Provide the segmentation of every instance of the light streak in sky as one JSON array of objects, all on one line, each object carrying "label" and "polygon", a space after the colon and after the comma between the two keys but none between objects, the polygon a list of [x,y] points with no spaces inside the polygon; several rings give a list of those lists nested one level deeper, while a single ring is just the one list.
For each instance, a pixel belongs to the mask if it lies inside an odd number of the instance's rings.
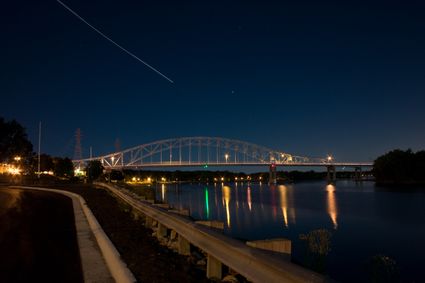
[{"label": "light streak in sky", "polygon": [[172,83],[174,83],[174,81],[169,78],[158,70],[129,51],[114,41],[103,33],[88,22],[78,14],[65,4],[59,0],[55,0],[75,16],[91,28],[103,37],[132,57],[142,63],[149,68],[167,80]]}]

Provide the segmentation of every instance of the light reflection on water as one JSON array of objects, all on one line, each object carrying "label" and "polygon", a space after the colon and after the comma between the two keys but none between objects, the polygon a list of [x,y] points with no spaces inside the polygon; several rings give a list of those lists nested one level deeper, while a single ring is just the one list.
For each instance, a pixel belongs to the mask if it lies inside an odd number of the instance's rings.
[{"label": "light reflection on water", "polygon": [[251,192],[251,189],[248,185],[247,192],[247,201],[249,210],[251,211],[252,209]]},{"label": "light reflection on water", "polygon": [[[229,206],[230,200],[231,199],[230,192],[231,188],[228,186],[223,186],[222,191],[223,189],[223,203],[225,204],[226,216],[226,223],[228,228],[232,227],[231,226],[230,215],[230,210]],[[237,206],[238,208],[238,203],[236,200]]]},{"label": "light reflection on water", "polygon": [[166,201],[165,194],[166,189],[165,184],[161,184],[161,201],[164,202]]},{"label": "light reflection on water", "polygon": [[330,184],[326,186],[327,196],[327,210],[330,217],[332,221],[334,229],[337,229],[338,225],[337,219],[338,215],[337,207],[336,203],[335,190],[335,186],[331,184]]},{"label": "light reflection on water", "polygon": [[[288,187],[283,185],[279,185],[280,200],[280,204],[283,216],[284,227],[289,228],[289,224],[296,224],[296,216],[294,203],[293,194],[293,190],[292,188],[288,189]],[[288,218],[288,214],[289,216],[289,221]]]},{"label": "light reflection on water", "polygon": [[357,282],[364,281],[366,277],[364,265],[371,256],[378,254],[385,254],[395,259],[399,264],[404,281],[421,281],[425,276],[425,272],[421,267],[425,252],[425,220],[425,193],[415,193],[375,192],[373,183],[358,184],[350,181],[339,181],[335,186],[320,182],[311,182],[274,186],[263,184],[229,183],[219,183],[207,185],[193,184],[157,186],[157,199],[166,200],[172,207],[189,209],[191,216],[196,219],[220,220],[225,224],[224,234],[240,239],[249,240],[283,237],[293,241],[293,259],[301,262],[304,256],[299,235],[315,229],[324,228],[332,231],[332,245],[328,260],[329,274],[337,280],[348,282]]}]

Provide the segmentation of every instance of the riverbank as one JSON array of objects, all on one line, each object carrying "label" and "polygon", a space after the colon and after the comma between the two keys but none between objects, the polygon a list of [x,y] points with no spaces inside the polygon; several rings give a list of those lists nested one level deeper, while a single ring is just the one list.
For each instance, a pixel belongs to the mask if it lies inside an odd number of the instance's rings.
[{"label": "riverbank", "polygon": [[105,190],[96,188],[90,185],[67,185],[65,186],[52,186],[52,188],[64,190],[80,194],[85,200],[105,232],[111,240],[134,275],[139,282],[212,282],[205,277],[205,271],[189,258],[178,254],[160,245],[156,238],[152,236],[152,231],[144,227],[142,222],[133,218],[129,208],[120,203]]}]

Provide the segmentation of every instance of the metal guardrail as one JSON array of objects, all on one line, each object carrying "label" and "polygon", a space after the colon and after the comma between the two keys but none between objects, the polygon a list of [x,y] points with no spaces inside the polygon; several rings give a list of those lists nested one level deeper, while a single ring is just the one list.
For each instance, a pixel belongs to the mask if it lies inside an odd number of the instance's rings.
[{"label": "metal guardrail", "polygon": [[272,257],[260,250],[249,247],[243,243],[195,223],[189,220],[167,212],[157,208],[148,203],[141,202],[134,199],[121,191],[113,185],[102,183],[95,183],[95,184],[106,188],[118,198],[128,204],[138,212],[150,217],[183,237],[192,244],[196,246],[232,269],[238,272],[249,280],[255,282],[328,282],[331,280],[321,275],[289,262]]}]

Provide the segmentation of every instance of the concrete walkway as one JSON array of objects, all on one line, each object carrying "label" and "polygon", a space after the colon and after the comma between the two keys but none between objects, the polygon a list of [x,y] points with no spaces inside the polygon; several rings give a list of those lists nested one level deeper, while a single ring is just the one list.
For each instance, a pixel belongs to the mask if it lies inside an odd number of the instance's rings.
[{"label": "concrete walkway", "polygon": [[76,194],[69,192],[60,190],[41,188],[16,186],[16,188],[22,189],[35,190],[58,193],[71,198],[73,204],[75,223],[84,279],[85,282],[100,282],[105,283],[114,282],[125,283],[136,282],[135,278],[124,262],[122,261],[118,252],[103,230],[90,210],[82,197]]}]

